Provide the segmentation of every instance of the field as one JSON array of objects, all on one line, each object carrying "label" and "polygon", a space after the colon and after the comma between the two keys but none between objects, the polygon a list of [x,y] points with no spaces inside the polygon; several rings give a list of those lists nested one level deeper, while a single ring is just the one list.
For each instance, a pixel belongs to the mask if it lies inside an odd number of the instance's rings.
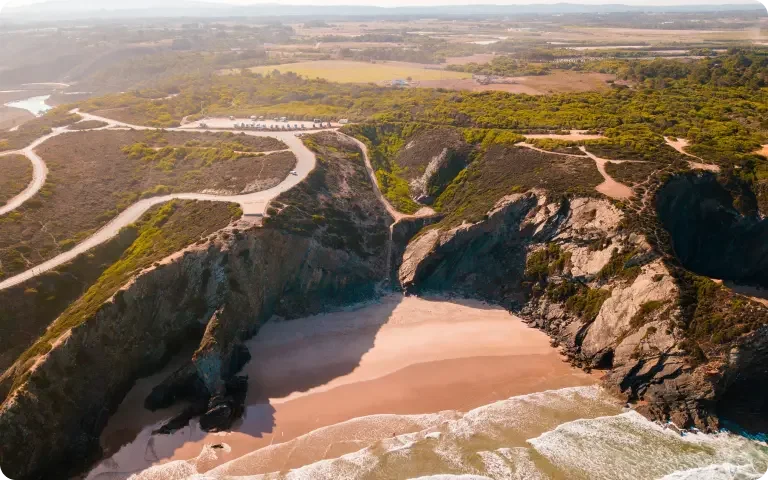
[{"label": "field", "polygon": [[22,191],[32,181],[32,167],[31,163],[26,157],[19,155],[9,155],[0,157],[0,171],[2,171],[2,176],[0,176],[0,206],[4,205],[7,201]]},{"label": "field", "polygon": [[324,61],[304,62],[271,66],[264,66],[251,68],[252,72],[264,74],[277,70],[282,73],[293,72],[308,78],[323,78],[333,82],[352,83],[377,83],[386,82],[398,79],[411,79],[418,82],[452,79],[466,79],[471,78],[471,74],[434,69],[430,69],[418,64],[399,62],[368,63],[349,61],[323,60]]},{"label": "field", "polygon": [[608,81],[615,80],[615,76],[609,74],[568,71],[556,71],[550,75],[522,77],[513,77],[508,80],[514,83],[482,85],[471,79],[453,79],[447,78],[420,82],[421,87],[476,91],[501,91],[511,93],[520,93],[532,95],[543,95],[551,93],[564,93],[608,90],[609,86]]},{"label": "field", "polygon": [[98,131],[69,133],[55,137],[39,147],[36,151],[46,162],[50,171],[47,183],[38,194],[17,210],[0,218],[0,278],[25,270],[73,246],[140,198],[162,195],[175,192],[219,192],[228,194],[255,191],[272,187],[282,181],[295,166],[296,159],[290,151],[265,155],[256,152],[286,148],[281,142],[271,138],[227,134],[167,133],[128,131]]}]

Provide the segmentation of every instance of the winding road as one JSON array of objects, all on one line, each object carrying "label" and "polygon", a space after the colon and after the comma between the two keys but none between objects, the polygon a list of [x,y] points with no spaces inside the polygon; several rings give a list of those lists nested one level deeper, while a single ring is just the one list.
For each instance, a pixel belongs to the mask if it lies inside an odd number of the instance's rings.
[{"label": "winding road", "polygon": [[23,191],[9,200],[6,204],[0,207],[0,215],[3,215],[14,210],[31,198],[40,190],[46,181],[48,170],[45,162],[33,150],[47,140],[62,133],[67,128],[57,128],[50,134],[35,140],[32,144],[21,150],[7,151],[0,154],[0,157],[12,155],[22,155],[28,158],[32,164],[33,168],[33,179]]},{"label": "winding road", "polygon": [[[240,195],[217,195],[197,193],[181,193],[143,199],[133,204],[85,240],[70,250],[48,260],[26,271],[0,282],[0,290],[12,287],[70,261],[79,255],[107,241],[117,235],[122,228],[138,220],[147,210],[156,205],[176,199],[228,202],[239,204],[245,216],[256,216],[263,215],[270,200],[301,182],[315,166],[315,155],[306,147],[298,136],[301,132],[265,132],[241,131],[248,135],[276,138],[284,142],[297,159],[295,174],[290,174],[279,184],[267,190]],[[37,193],[45,182],[47,169],[42,159],[33,152],[35,148],[50,138],[67,132],[67,128],[60,128],[50,134],[38,139],[23,150],[4,153],[9,154],[22,152],[36,165],[34,179],[22,194],[18,195],[7,204],[0,213],[6,213],[15,209]],[[106,122],[107,126],[101,127],[97,130],[113,129],[158,130],[153,127],[133,125],[73,110],[73,113],[78,113],[86,120],[95,120]],[[171,128],[166,131],[207,132],[211,130],[188,128]],[[240,134],[241,130],[234,129],[229,131]]]}]

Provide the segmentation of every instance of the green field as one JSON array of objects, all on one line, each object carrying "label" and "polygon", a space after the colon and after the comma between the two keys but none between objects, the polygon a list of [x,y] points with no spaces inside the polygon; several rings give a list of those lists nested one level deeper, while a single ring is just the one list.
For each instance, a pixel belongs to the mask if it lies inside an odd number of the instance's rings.
[{"label": "green field", "polygon": [[293,72],[308,78],[323,78],[333,82],[352,83],[384,82],[399,79],[406,79],[410,78],[415,81],[471,78],[471,74],[463,72],[456,72],[425,68],[417,64],[395,63],[368,63],[338,60],[323,60],[279,65],[254,67],[250,71],[263,74],[278,70],[282,73]]}]

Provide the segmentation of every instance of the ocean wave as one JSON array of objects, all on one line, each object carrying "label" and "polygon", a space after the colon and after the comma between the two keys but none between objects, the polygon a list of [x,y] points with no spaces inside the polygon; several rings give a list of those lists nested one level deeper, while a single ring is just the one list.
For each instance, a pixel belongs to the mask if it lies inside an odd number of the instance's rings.
[{"label": "ocean wave", "polygon": [[768,469],[768,449],[764,444],[726,433],[707,435],[702,433],[681,435],[675,431],[649,421],[637,412],[629,411],[619,415],[577,420],[562,424],[553,430],[528,440],[532,447],[558,468],[586,478],[602,478],[635,480],[641,478],[656,479],[670,474],[720,464],[733,464],[755,472]]},{"label": "ocean wave", "polygon": [[756,471],[753,465],[735,465],[728,462],[723,464],[717,464],[704,467],[674,472],[661,478],[660,480],[754,480],[763,478],[763,474]]},{"label": "ocean wave", "polygon": [[[540,480],[551,478],[587,479],[678,480],[696,479],[715,480],[753,480],[768,466],[768,448],[765,444],[729,434],[688,434],[683,436],[650,421],[633,411],[622,412],[622,406],[598,386],[568,388],[515,397],[480,407],[463,414],[451,411],[428,415],[378,415],[363,417],[320,429],[286,443],[269,446],[208,471],[205,466],[216,452],[207,446],[197,459],[185,462],[172,462],[141,472],[131,480],[224,480],[306,480],[376,478],[405,478],[423,480]],[[270,467],[274,458],[314,452],[316,459],[296,468]],[[362,447],[353,453],[335,454],[329,445],[342,437]]]}]

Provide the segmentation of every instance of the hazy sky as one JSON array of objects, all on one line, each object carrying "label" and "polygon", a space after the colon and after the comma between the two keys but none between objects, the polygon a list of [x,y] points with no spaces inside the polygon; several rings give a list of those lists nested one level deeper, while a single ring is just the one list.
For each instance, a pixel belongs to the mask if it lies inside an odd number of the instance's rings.
[{"label": "hazy sky", "polygon": [[[564,3],[587,4],[617,4],[640,5],[692,5],[712,4],[719,5],[757,3],[758,0],[201,0],[220,3],[235,4],[256,4],[260,3],[312,5],[365,5],[388,6],[417,5],[442,5],[501,4],[543,4]],[[41,2],[49,0],[0,0],[0,6],[4,5],[15,6]],[[765,4],[766,0],[760,2]]]}]

